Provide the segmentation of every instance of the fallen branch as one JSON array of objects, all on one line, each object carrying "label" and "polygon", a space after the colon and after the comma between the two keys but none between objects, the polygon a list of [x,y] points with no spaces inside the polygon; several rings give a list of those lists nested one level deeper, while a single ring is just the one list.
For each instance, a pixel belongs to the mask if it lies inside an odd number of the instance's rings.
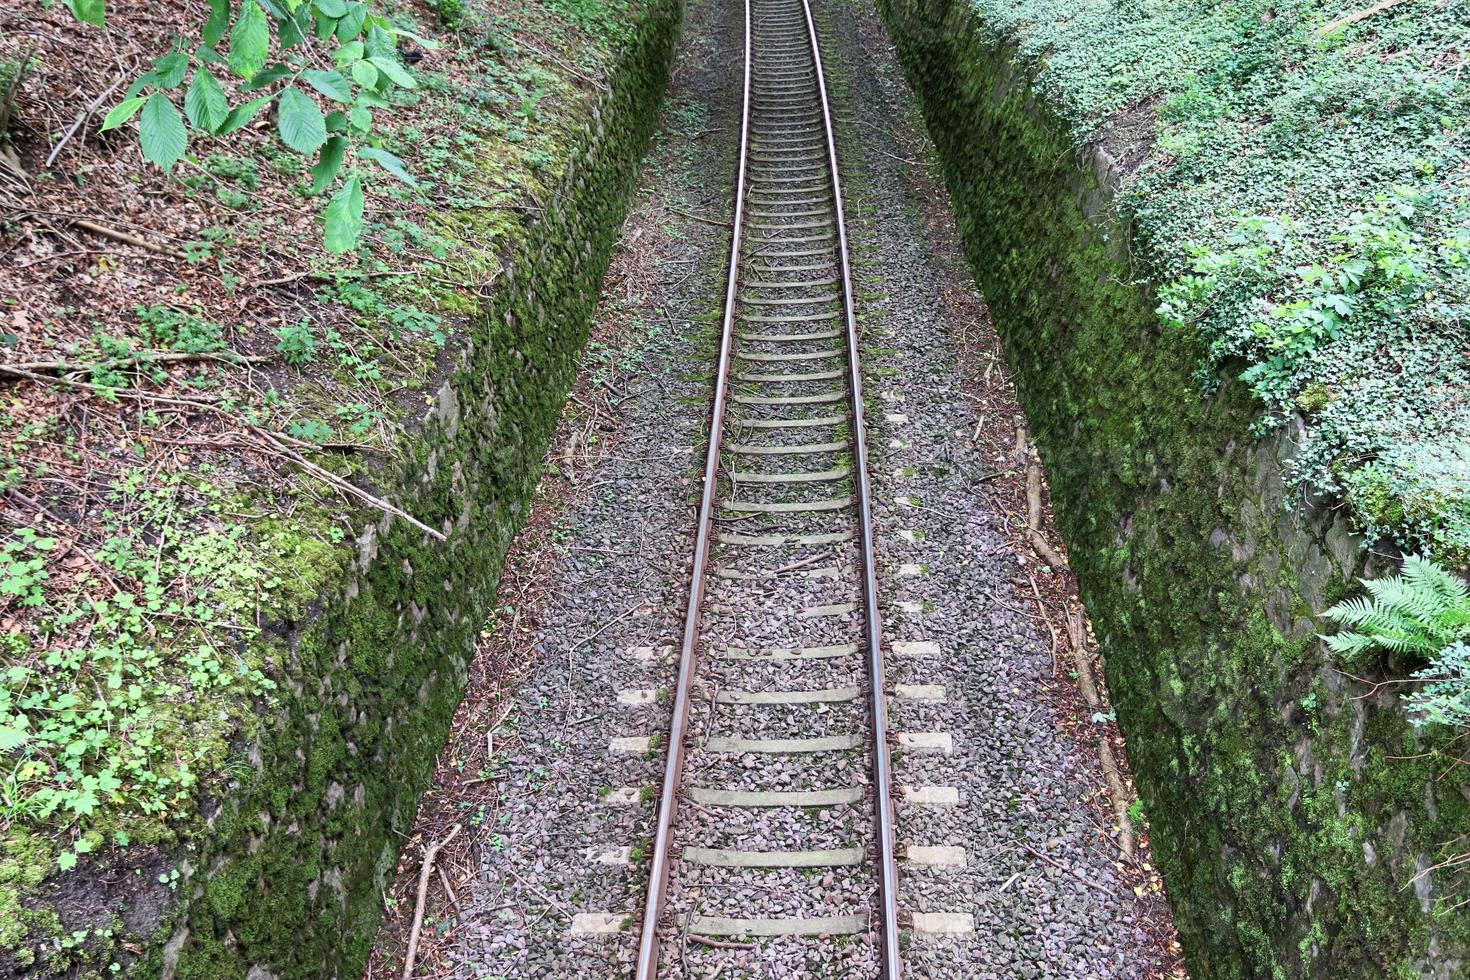
[{"label": "fallen branch", "polygon": [[1345,15],[1315,30],[1314,35],[1318,37],[1326,36],[1341,28],[1360,21],[1398,5],[1404,0],[1381,0],[1371,6]]},{"label": "fallen branch", "polygon": [[1042,852],[1038,851],[1022,841],[1016,840],[1017,845],[1041,860],[1071,876],[1086,885],[1109,895],[1113,894],[1112,890],[1088,878],[1077,871],[1058,862]]},{"label": "fallen branch", "polygon": [[755,948],[754,944],[722,940],[711,937],[693,933],[688,933],[688,939],[695,943],[709,947],[721,949],[750,950]]},{"label": "fallen branch", "polygon": [[72,124],[57,142],[48,155],[44,163],[44,168],[49,169],[54,163],[68,142],[83,126],[86,122],[100,106],[122,83],[125,79],[119,78],[79,113]]},{"label": "fallen branch", "polygon": [[1039,467],[1032,461],[1027,467],[1028,537],[1036,551],[1053,570],[1059,572],[1066,567],[1066,563],[1048,542],[1041,530],[1042,503],[1041,498],[1041,472]]},{"label": "fallen branch", "polygon": [[677,208],[669,207],[666,209],[675,214],[697,221],[714,226],[729,229],[733,227],[732,222],[708,218]]},{"label": "fallen branch", "polygon": [[[1099,728],[1098,749],[1100,763],[1112,802],[1116,822],[1119,828],[1117,844],[1124,855],[1131,862],[1135,855],[1135,833],[1129,813],[1130,800],[1110,742]],[[1085,624],[1082,613],[1069,611],[1066,618],[1074,669],[1077,675],[1077,686],[1093,712],[1102,712],[1102,703],[1092,674],[1091,657],[1088,650]]]},{"label": "fallen branch", "polygon": [[10,369],[47,374],[82,374],[91,373],[99,369],[132,367],[154,363],[185,363],[199,361],[217,361],[233,364],[253,364],[267,362],[270,358],[262,356],[248,356],[230,352],[167,352],[149,351],[126,357],[94,362],[37,361],[8,365]]},{"label": "fallen branch", "polygon": [[444,838],[428,847],[424,855],[418,885],[416,904],[409,937],[402,976],[404,980],[408,980],[412,977],[422,925],[429,881],[433,868],[434,861],[441,849],[452,841],[461,829],[461,824],[455,824]]},{"label": "fallen branch", "polygon": [[182,252],[162,246],[131,234],[81,218],[71,217],[67,221],[71,225],[120,243],[136,246],[155,253],[182,260],[187,258]]},{"label": "fallen branch", "polygon": [[[340,491],[372,506],[405,520],[440,542],[448,540],[444,534],[430,527],[389,502],[371,494],[347,480],[309,461],[286,445],[274,434],[253,424],[245,427],[263,444],[251,443],[254,448],[273,452],[302,467]],[[62,377],[54,377],[23,369],[0,364],[0,373],[24,378],[44,384],[57,385],[116,397],[124,393],[116,389]],[[156,403],[174,405],[222,415],[238,423],[238,413],[206,402],[154,394],[130,389],[126,394]]]}]

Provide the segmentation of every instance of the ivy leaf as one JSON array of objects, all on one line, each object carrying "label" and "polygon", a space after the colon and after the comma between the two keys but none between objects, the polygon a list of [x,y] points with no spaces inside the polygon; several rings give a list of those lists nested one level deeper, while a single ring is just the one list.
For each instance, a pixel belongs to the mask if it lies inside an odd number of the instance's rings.
[{"label": "ivy leaf", "polygon": [[389,173],[407,185],[416,189],[420,186],[416,179],[408,172],[402,160],[395,155],[383,149],[371,147],[365,147],[358,150],[358,155],[377,164]]},{"label": "ivy leaf", "polygon": [[332,70],[308,70],[303,72],[303,77],[316,90],[328,98],[341,103],[350,103],[352,99],[352,89],[348,79],[338,71]]},{"label": "ivy leaf", "polygon": [[370,60],[373,65],[393,82],[401,87],[411,89],[416,87],[416,82],[399,60],[395,57],[374,56]]},{"label": "ivy leaf", "polygon": [[278,122],[280,135],[285,144],[303,154],[315,152],[327,138],[324,115],[314,101],[298,89],[290,88],[281,93],[278,109]]},{"label": "ivy leaf", "polygon": [[210,133],[216,132],[227,120],[230,110],[225,92],[207,68],[201,66],[196,72],[194,79],[185,95],[184,110],[190,122],[198,128]]},{"label": "ivy leaf", "polygon": [[241,128],[249,123],[258,113],[262,108],[272,100],[273,96],[267,95],[235,107],[229,114],[214,135],[225,135]]},{"label": "ivy leaf", "polygon": [[100,129],[104,132],[118,127],[126,122],[134,116],[147,100],[141,97],[126,98],[106,114]]},{"label": "ivy leaf", "polygon": [[166,171],[170,171],[179,158],[183,156],[187,146],[187,131],[179,112],[167,96],[160,92],[156,92],[148,98],[141,111],[140,122],[140,134],[141,146],[144,157]]},{"label": "ivy leaf", "polygon": [[210,14],[202,30],[202,38],[205,44],[212,48],[217,47],[219,43],[224,37],[230,23],[231,7],[231,0],[209,0],[210,8]]},{"label": "ivy leaf", "polygon": [[324,238],[325,247],[334,254],[342,254],[354,248],[364,229],[363,213],[364,209],[364,196],[360,177],[354,174],[331,199],[324,212],[325,233]]},{"label": "ivy leaf", "polygon": [[101,27],[105,26],[105,0],[66,0],[66,6],[79,21]]},{"label": "ivy leaf", "polygon": [[347,145],[347,140],[341,136],[332,136],[323,146],[317,162],[310,170],[313,177],[312,194],[320,194],[333,182],[341,166]]},{"label": "ivy leaf", "polygon": [[265,15],[256,0],[244,0],[242,11],[229,33],[230,42],[229,65],[241,77],[249,78],[258,73],[265,64],[269,53],[269,28]]}]

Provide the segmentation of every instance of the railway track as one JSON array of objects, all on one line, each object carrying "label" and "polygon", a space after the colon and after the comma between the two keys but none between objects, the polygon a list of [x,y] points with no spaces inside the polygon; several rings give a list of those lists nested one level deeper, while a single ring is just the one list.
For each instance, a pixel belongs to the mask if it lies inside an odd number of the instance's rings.
[{"label": "railway track", "polygon": [[742,129],[733,238],[708,454],[636,977],[652,980],[678,970],[659,951],[691,941],[723,949],[764,942],[784,943],[812,973],[896,978],[900,972],[892,801],[858,344],[835,140],[814,21],[807,0],[746,0]]}]

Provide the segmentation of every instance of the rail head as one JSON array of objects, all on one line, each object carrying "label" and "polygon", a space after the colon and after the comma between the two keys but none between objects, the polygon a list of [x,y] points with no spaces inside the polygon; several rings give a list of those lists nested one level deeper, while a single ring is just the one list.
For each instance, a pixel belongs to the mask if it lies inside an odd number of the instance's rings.
[{"label": "rail head", "polygon": [[820,45],[810,0],[801,0],[813,59],[832,184],[845,331],[848,348],[849,382],[852,400],[855,493],[859,511],[872,729],[874,807],[877,824],[879,876],[880,951],[883,980],[898,980],[903,970],[898,930],[896,838],[892,800],[891,760],[888,739],[881,627],[878,604],[874,538],[867,455],[867,432],[864,414],[862,376],[846,224],[836,138]]},{"label": "rail head", "polygon": [[740,141],[729,268],[712,407],[712,417],[697,524],[689,593],[680,650],[664,776],[656,817],[652,859],[640,936],[636,980],[656,980],[658,967],[658,926],[662,913],[669,880],[673,821],[682,777],[684,743],[690,710],[690,687],[694,673],[699,621],[713,518],[738,293],[749,151],[753,62],[751,0],[744,0],[744,58]]}]

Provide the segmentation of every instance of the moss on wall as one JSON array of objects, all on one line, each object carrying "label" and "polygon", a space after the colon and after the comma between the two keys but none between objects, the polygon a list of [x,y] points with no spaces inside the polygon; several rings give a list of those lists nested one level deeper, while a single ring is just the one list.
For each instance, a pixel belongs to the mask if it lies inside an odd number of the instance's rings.
[{"label": "moss on wall", "polygon": [[[521,236],[497,290],[419,424],[411,427],[394,468],[371,475],[385,496],[448,536],[443,544],[391,516],[365,526],[363,534],[317,562],[324,585],[314,603],[301,602],[298,619],[271,624],[266,660],[285,664],[276,702],[242,738],[236,761],[220,784],[207,787],[214,808],[188,851],[160,862],[162,880],[141,908],[120,912],[118,934],[154,936],[136,959],[115,948],[133,975],[190,978],[359,976],[379,922],[382,896],[461,697],[476,637],[489,611],[506,549],[525,516],[547,442],[561,411],[667,79],[681,6],[678,0],[653,0],[641,9],[622,59],[572,147],[561,183],[543,201],[545,215]],[[66,897],[48,896],[64,913]]]},{"label": "moss on wall", "polygon": [[1462,976],[1470,934],[1464,914],[1450,912],[1464,883],[1418,872],[1439,860],[1442,845],[1470,829],[1470,789],[1433,743],[1417,740],[1387,688],[1370,693],[1333,670],[1316,640],[1314,618],[1362,568],[1362,552],[1340,517],[1286,491],[1281,473],[1294,448],[1293,432],[1260,442],[1248,436],[1258,406],[1231,380],[1207,396],[1196,379],[1200,352],[1185,332],[1159,330],[1152,293],[1137,283],[1129,259],[1131,225],[1110,207],[1118,176],[1114,158],[1098,148],[1080,160],[1065,129],[1005,47],[989,44],[964,0],[879,0],[938,149],[966,249],[999,331],[1049,475],[1054,506],[1105,655],[1106,672],[1193,977]]}]

